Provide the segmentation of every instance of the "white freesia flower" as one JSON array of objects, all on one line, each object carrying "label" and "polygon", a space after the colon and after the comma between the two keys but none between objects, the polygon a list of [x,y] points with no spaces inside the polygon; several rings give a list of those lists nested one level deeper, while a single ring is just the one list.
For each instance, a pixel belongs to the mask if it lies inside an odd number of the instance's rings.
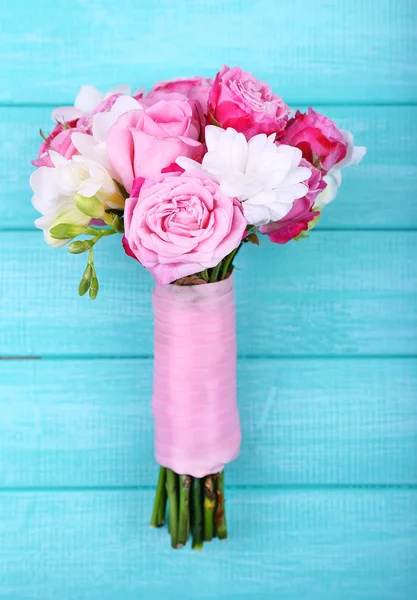
[{"label": "white freesia flower", "polygon": [[98,104],[104,100],[117,93],[129,96],[131,96],[131,87],[127,85],[120,85],[111,89],[105,93],[90,85],[85,85],[81,87],[75,99],[74,106],[65,106],[59,107],[53,110],[51,116],[52,120],[58,122],[67,122],[79,118],[84,115],[91,113]]},{"label": "white freesia flower", "polygon": [[244,215],[248,223],[257,226],[281,219],[289,212],[295,199],[303,197],[309,189],[304,183],[312,174],[308,168],[299,166],[302,156],[300,149],[285,145],[278,146],[274,143],[275,134],[268,136],[261,134],[256,135],[248,141],[243,134],[231,128],[224,130],[215,126],[206,126],[205,137],[208,150],[201,164],[186,157],[178,157],[177,164],[186,170],[195,169],[203,170],[217,180],[222,191],[229,196],[238,198],[243,204]]},{"label": "white freesia flower", "polygon": [[136,100],[132,96],[122,95],[115,102],[109,111],[95,114],[92,118],[92,135],[76,132],[71,135],[71,141],[80,154],[99,163],[114,177],[116,176],[107,157],[106,144],[107,135],[112,126],[121,115],[132,110],[142,109],[144,107]]},{"label": "white freesia flower", "polygon": [[328,171],[328,172],[323,178],[327,185],[325,189],[316,197],[315,207],[321,209],[334,200],[337,195],[342,182],[342,176],[341,169],[349,166],[356,165],[362,160],[366,153],[366,147],[362,146],[355,146],[352,133],[346,130],[340,130],[343,134],[345,142],[348,144],[347,153],[344,159],[343,159]]},{"label": "white freesia flower", "polygon": [[33,173],[30,179],[30,184],[34,193],[32,200],[33,205],[43,216],[35,221],[35,225],[44,231],[45,240],[52,246],[60,246],[66,243],[65,240],[54,240],[49,233],[50,228],[62,222],[85,225],[92,219],[77,208],[74,197],[77,193],[87,198],[95,197],[107,208],[123,208],[124,201],[109,173],[98,163],[79,155],[74,155],[70,161],[52,150],[50,154],[54,167],[42,166]]}]

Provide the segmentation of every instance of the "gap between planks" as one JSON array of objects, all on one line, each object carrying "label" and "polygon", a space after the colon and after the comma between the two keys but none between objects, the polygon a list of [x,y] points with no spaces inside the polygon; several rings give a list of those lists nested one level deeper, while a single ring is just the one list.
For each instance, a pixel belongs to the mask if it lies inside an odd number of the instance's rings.
[{"label": "gap between planks", "polygon": [[[364,484],[309,484],[265,484],[241,485],[235,484],[227,485],[228,490],[245,490],[300,491],[344,491],[348,490],[369,491],[381,491],[386,490],[396,491],[400,490],[405,491],[417,491],[417,483],[410,483],[394,484],[390,483]],[[55,492],[111,492],[130,491],[134,492],[147,491],[151,491],[155,489],[155,485],[116,485],[114,486],[8,486],[0,487],[0,493],[12,493]]]},{"label": "gap between planks", "polygon": [[[237,354],[238,360],[250,360],[254,361],[259,360],[299,360],[297,361],[310,360],[379,360],[384,361],[417,359],[417,355],[411,354],[378,355],[372,354],[352,354],[346,355],[342,354],[316,355],[311,354],[305,355],[263,355]],[[21,356],[0,356],[0,361],[24,361],[28,360],[57,361],[113,361],[135,360],[140,361],[149,360],[153,360],[154,355],[69,355]]]}]

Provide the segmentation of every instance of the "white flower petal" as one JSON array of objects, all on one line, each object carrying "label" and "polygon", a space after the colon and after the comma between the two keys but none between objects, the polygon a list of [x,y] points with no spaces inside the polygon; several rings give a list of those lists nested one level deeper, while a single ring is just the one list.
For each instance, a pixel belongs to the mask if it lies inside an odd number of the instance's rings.
[{"label": "white flower petal", "polygon": [[99,142],[104,142],[106,139],[109,131],[112,126],[121,115],[132,110],[138,110],[144,108],[141,104],[131,96],[120,96],[115,102],[111,108],[110,111],[96,114],[93,119],[92,134],[95,140]]},{"label": "white flower petal", "polygon": [[187,171],[197,170],[204,171],[203,165],[194,160],[184,156],[181,156],[176,159],[176,164],[177,164],[182,168]]},{"label": "white flower petal", "polygon": [[[76,132],[71,135],[71,140],[73,144],[83,158],[90,159],[99,164],[107,170],[114,179],[115,175],[107,155],[106,147],[106,143],[104,142],[97,143],[91,135],[80,133],[82,132]],[[75,155],[72,160],[77,161],[79,160]]]},{"label": "white flower petal", "polygon": [[318,195],[315,201],[315,208],[321,209],[327,205],[335,199],[338,193],[342,180],[342,175],[340,169],[332,168],[323,178],[327,185],[325,189]]},{"label": "white flower petal", "polygon": [[205,139],[208,150],[217,150],[222,134],[224,131],[223,129],[217,126],[210,125],[205,127]]},{"label": "white flower petal", "polygon": [[[311,177],[311,169],[299,166],[302,156],[300,149],[285,145],[278,146],[274,143],[275,135],[257,134],[247,141],[244,135],[231,128],[225,130],[209,125],[206,129],[206,138],[208,150],[202,161],[202,168],[219,182],[221,190],[226,194],[237,198],[243,202],[245,216],[250,224],[258,225],[267,223],[278,214],[283,215],[287,214],[296,198],[304,197],[309,188],[303,183]],[[182,158],[177,162],[180,166],[189,168],[190,163]]]},{"label": "white flower petal", "polygon": [[81,117],[84,113],[80,110],[74,107],[70,106],[61,106],[63,107],[58,107],[53,110],[51,114],[51,119],[58,123],[67,123],[71,121],[75,120]]},{"label": "white flower petal", "polygon": [[258,225],[258,226],[266,224],[270,221],[270,213],[267,207],[263,205],[257,205],[244,202],[242,206],[243,206],[244,215],[248,224]]},{"label": "white flower petal", "polygon": [[366,147],[362,146],[355,146],[354,141],[353,134],[347,130],[341,130],[345,141],[348,145],[346,157],[340,161],[334,166],[339,170],[346,167],[356,165],[362,160],[366,153]]},{"label": "white flower petal", "polygon": [[354,146],[352,152],[352,153],[349,164],[345,166],[351,166],[359,164],[359,163],[363,158],[366,154],[367,150],[365,146]]},{"label": "white flower petal", "polygon": [[99,90],[93,86],[89,85],[83,85],[80,89],[77,95],[74,103],[74,107],[80,110],[85,114],[92,112],[95,107],[104,99],[104,94]]},{"label": "white flower petal", "polygon": [[106,99],[117,93],[122,94],[127,96],[131,96],[131,86],[127,84],[122,84],[112,88],[104,94],[104,99]]},{"label": "white flower petal", "polygon": [[62,166],[68,164],[69,162],[66,158],[57,152],[52,150],[50,150],[49,155],[54,167]]}]

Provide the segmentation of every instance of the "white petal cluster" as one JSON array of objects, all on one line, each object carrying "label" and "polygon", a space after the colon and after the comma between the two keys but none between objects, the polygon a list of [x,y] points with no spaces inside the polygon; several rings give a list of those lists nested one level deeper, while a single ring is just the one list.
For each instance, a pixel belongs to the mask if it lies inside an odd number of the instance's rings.
[{"label": "white petal cluster", "polygon": [[80,154],[99,163],[115,178],[115,174],[107,157],[106,145],[106,141],[109,130],[119,117],[123,114],[132,110],[142,109],[143,107],[137,100],[130,96],[126,95],[121,95],[115,102],[109,111],[98,113],[92,117],[92,135],[76,132],[71,135],[71,141]]},{"label": "white petal cluster", "polygon": [[85,85],[81,87],[75,99],[74,106],[65,106],[59,107],[53,110],[51,116],[52,120],[58,122],[68,122],[81,117],[92,112],[97,105],[104,100],[117,93],[129,96],[131,95],[131,87],[127,85],[120,85],[111,89],[105,93],[90,85]]},{"label": "white petal cluster", "polygon": [[85,225],[92,219],[77,208],[74,196],[78,194],[87,198],[95,197],[107,207],[112,208],[122,208],[124,202],[111,176],[102,165],[83,156],[75,155],[70,161],[55,152],[51,151],[50,154],[54,167],[48,167],[42,166],[33,173],[30,179],[30,184],[34,193],[32,200],[33,205],[43,216],[35,221],[36,226],[44,231],[45,240],[52,246],[60,246],[66,243],[65,240],[54,240],[49,234],[50,228],[62,222]]},{"label": "white petal cluster", "polygon": [[301,150],[290,146],[275,144],[275,135],[257,134],[248,141],[243,134],[231,128],[224,130],[215,126],[206,126],[205,137],[208,150],[200,164],[186,157],[178,157],[177,164],[186,170],[201,169],[217,180],[223,193],[242,201],[245,218],[249,224],[258,226],[283,218],[290,210],[294,201],[306,195],[308,188],[304,183],[312,174],[308,168],[299,166],[302,156]]},{"label": "white petal cluster", "polygon": [[352,133],[346,130],[340,130],[343,134],[345,142],[348,144],[347,153],[344,159],[343,159],[333,167],[328,172],[323,178],[327,185],[325,189],[316,197],[315,208],[321,209],[335,199],[337,195],[342,182],[342,168],[358,164],[362,160],[366,153],[366,147],[362,146],[355,146]]}]

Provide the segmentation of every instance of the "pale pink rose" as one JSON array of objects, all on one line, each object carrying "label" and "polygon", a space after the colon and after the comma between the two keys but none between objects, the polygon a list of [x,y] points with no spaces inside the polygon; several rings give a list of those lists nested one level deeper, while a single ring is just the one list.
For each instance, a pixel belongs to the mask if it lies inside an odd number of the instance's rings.
[{"label": "pale pink rose", "polygon": [[52,131],[42,143],[39,149],[38,158],[32,161],[32,164],[37,167],[45,166],[50,167],[54,166],[49,154],[51,150],[56,152],[62,156],[69,160],[73,155],[78,153],[71,140],[71,133],[83,131],[83,129],[78,127],[78,122],[75,120],[64,125],[60,124],[57,124]]},{"label": "pale pink rose", "polygon": [[149,270],[159,284],[164,285],[181,278],[215,266],[227,255],[240,244],[246,227],[246,223],[240,202],[222,193],[217,183],[201,172],[165,173],[153,180],[137,179],[133,187],[131,197],[126,200],[124,219],[125,227],[125,235],[124,246],[127,253],[134,256],[141,264]]},{"label": "pale pink rose", "polygon": [[110,130],[107,139],[107,151],[110,162],[120,181],[130,193],[133,182],[137,177],[154,177],[160,174],[162,170],[174,163],[179,156],[187,156],[200,162],[203,151],[203,145],[198,140],[200,132],[199,124],[196,120],[191,106],[187,99],[181,98],[168,101],[160,101],[142,110],[133,110],[120,116]]},{"label": "pale pink rose", "polygon": [[183,102],[185,99],[190,106],[192,111],[192,126],[198,133],[198,140],[202,142],[204,141],[204,131],[206,122],[201,105],[196,101],[188,99],[184,94],[176,92],[171,92],[164,90],[156,90],[140,100],[140,103],[143,107],[148,108],[156,104],[161,101],[170,102],[176,101]]},{"label": "pale pink rose", "polygon": [[230,127],[244,134],[248,140],[256,134],[264,133],[268,135],[274,133],[279,137],[285,128],[290,110],[281,98],[273,93],[268,85],[258,80],[251,74],[242,70],[238,67],[230,68],[224,65],[217,75],[209,95],[209,121],[211,118],[213,124],[219,123],[225,129]]},{"label": "pale pink rose", "polygon": [[203,115],[207,114],[208,99],[210,90],[213,84],[213,80],[209,78],[199,77],[193,77],[191,78],[182,78],[161,82],[156,84],[149,93],[147,97],[153,97],[156,92],[179,93],[185,95],[189,100],[197,102],[202,109]]},{"label": "pale pink rose", "polygon": [[281,141],[285,143],[299,148],[302,152],[305,159],[315,166],[323,170],[325,173],[346,156],[348,145],[342,133],[337,127],[332,120],[316,112],[310,107],[308,110],[308,114],[297,111],[296,116],[289,120],[285,133]]},{"label": "pale pink rose", "polygon": [[311,170],[311,177],[304,182],[309,188],[308,193],[302,198],[295,200],[291,209],[285,217],[278,221],[269,223],[260,227],[260,233],[268,235],[270,240],[275,243],[284,244],[293,239],[308,229],[309,223],[321,213],[318,211],[314,211],[313,208],[317,195],[325,189],[326,184],[322,177],[322,172],[310,164],[303,158],[299,165],[307,167]]}]

